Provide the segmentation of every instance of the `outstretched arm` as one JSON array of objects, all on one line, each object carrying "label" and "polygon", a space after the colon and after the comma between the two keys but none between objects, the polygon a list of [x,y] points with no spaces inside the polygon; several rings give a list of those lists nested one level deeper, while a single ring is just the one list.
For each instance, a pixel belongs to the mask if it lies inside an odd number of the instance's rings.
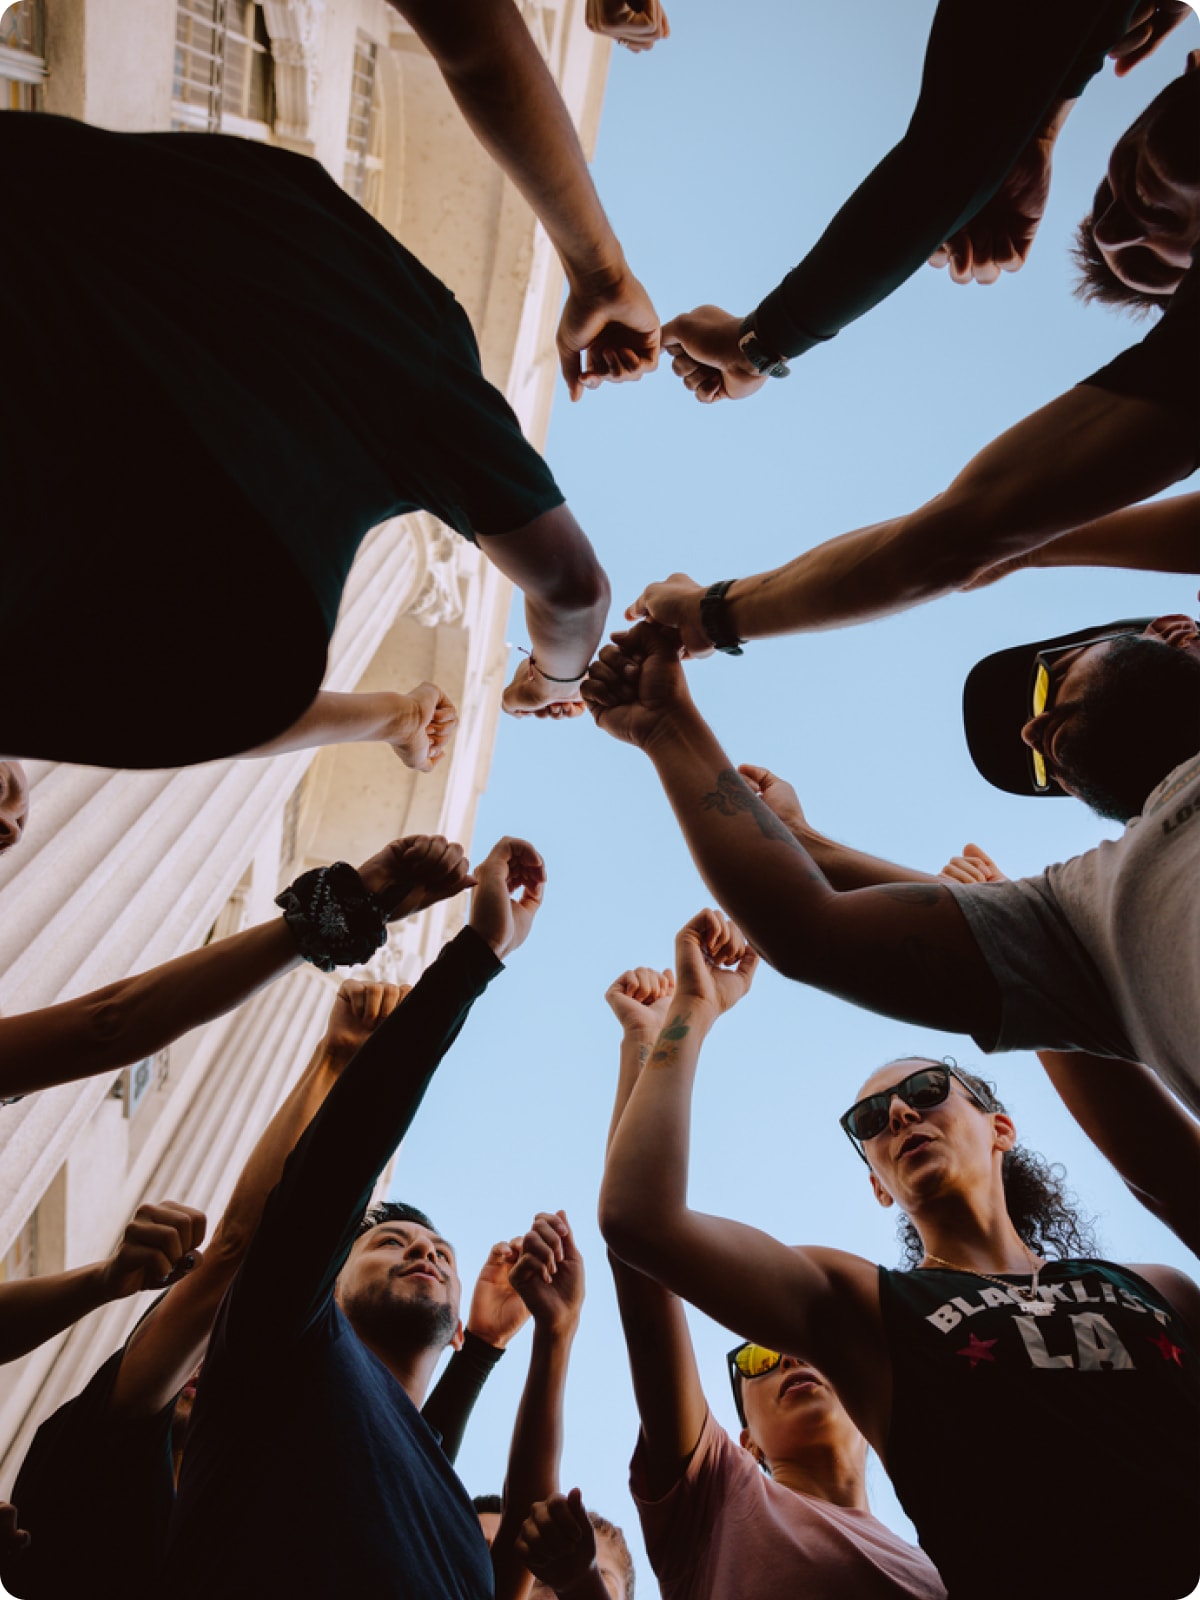
[{"label": "outstretched arm", "polygon": [[475,1284],[461,1348],[453,1352],[446,1367],[422,1409],[425,1420],[440,1434],[443,1453],[452,1464],[456,1460],[470,1416],[488,1378],[511,1340],[528,1319],[528,1310],[509,1282],[510,1271],[520,1255],[520,1238],[494,1244]]},{"label": "outstretched arm", "polygon": [[457,722],[456,708],[436,685],[424,681],[409,693],[385,691],[344,694],[321,690],[297,722],[268,743],[243,753],[243,759],[272,756],[297,750],[354,742],[382,742],[390,745],[404,765],[427,773],[445,756]]},{"label": "outstretched arm", "polygon": [[[1002,268],[1016,271],[1026,258],[1046,202],[1053,145],[1075,98],[1101,64],[1106,41],[1094,39],[1095,0],[1067,0],[1038,12],[1036,36],[1030,36],[1027,16],[1019,7],[981,7],[973,0],[941,0],[930,32],[919,97],[905,133],[834,216],[812,249],[750,315],[764,352],[776,357],[799,357],[881,303],[927,261],[945,250],[959,282],[996,280]],[[742,318],[708,305],[665,324],[663,344],[674,357],[674,370],[699,399],[742,398],[764,383],[737,347]]]},{"label": "outstretched arm", "polygon": [[1076,567],[1106,567],[1188,574],[1200,573],[1200,493],[1189,493],[1125,509],[1089,522],[1019,557],[999,563],[980,572],[965,587],[971,589],[982,587],[1023,568]]},{"label": "outstretched arm", "polygon": [[529,1370],[512,1437],[504,1491],[504,1510],[492,1551],[497,1600],[520,1600],[532,1586],[532,1578],[516,1549],[517,1537],[534,1504],[550,1497],[557,1489],[563,1437],[563,1406],[570,1353],[579,1322],[584,1294],[583,1264],[564,1212],[538,1214],[523,1240],[511,1281],[529,1308],[534,1326]]},{"label": "outstretched arm", "polygon": [[28,1014],[0,1018],[0,1091],[5,1096],[19,1095],[121,1068],[156,1052],[183,1034],[224,1014],[252,996],[257,990],[298,965],[301,958],[285,921],[278,919],[203,948],[79,998]]},{"label": "outstretched arm", "polygon": [[644,749],[654,765],[701,874],[726,913],[734,918],[759,953],[782,973],[898,1019],[958,1032],[988,1033],[998,1022],[1000,993],[950,889],[939,883],[904,882],[838,892],[792,833],[744,781],[691,701],[677,656],[678,636],[645,624],[603,650],[582,691],[602,729]]},{"label": "outstretched arm", "polygon": [[[300,965],[301,957],[286,920],[280,918],[212,944],[87,995],[31,1013],[0,1019],[0,1097],[14,1096],[116,1070],[151,1055],[184,1034],[228,1012],[254,995],[261,987]],[[412,890],[405,853],[410,841],[394,841],[359,867],[359,876],[390,920],[421,908],[421,890]]]},{"label": "outstretched arm", "polygon": [[222,1299],[246,1253],[268,1196],[280,1179],[286,1159],[351,1058],[379,1024],[395,1010],[407,988],[347,980],[338,989],[325,1032],[310,1061],[258,1141],[238,1179],[229,1202],[201,1262],[140,1323],[129,1340],[111,1396],[113,1412],[126,1417],[153,1416],[169,1403],[201,1359]]},{"label": "outstretched arm", "polygon": [[695,916],[676,939],[676,992],[664,1026],[623,1112],[609,1151],[600,1198],[600,1228],[615,1255],[734,1330],[778,1350],[801,1355],[817,1364],[831,1379],[860,1427],[878,1448],[882,1437],[885,1410],[881,1376],[887,1369],[878,1322],[876,1274],[867,1262],[835,1250],[792,1249],[754,1228],[691,1210],[687,1202],[691,1100],[701,1047],[714,1021],[749,985],[756,959],[738,932],[713,911]]},{"label": "outstretched arm", "polygon": [[100,1306],[147,1289],[160,1288],[191,1271],[198,1258],[197,1248],[205,1235],[206,1219],[201,1212],[169,1201],[139,1206],[110,1259],[69,1271],[0,1284],[0,1363],[11,1362],[31,1351]]},{"label": "outstretched arm", "polygon": [[[609,1253],[640,1421],[648,1497],[658,1499],[675,1483],[700,1439],[707,1407],[683,1306],[677,1297],[655,1280],[631,1268]],[[672,972],[639,967],[623,973],[608,989],[605,997],[622,1028],[618,1081],[608,1143],[610,1148],[631,1095],[670,1013],[675,987]]]},{"label": "outstretched arm", "polygon": [[573,401],[603,380],[634,379],[657,364],[659,343],[659,320],[643,287],[631,273],[594,188],[575,128],[557,87],[517,7],[509,0],[460,0],[450,8],[436,0],[391,0],[432,54],[450,90],[477,137],[519,189],[546,229],[566,272],[570,291],[558,332],[560,363]]},{"label": "outstretched arm", "polygon": [[[733,582],[725,597],[730,623],[740,640],[838,627],[893,614],[977,583],[988,571],[1053,548],[1053,541],[1169,486],[1195,470],[1195,446],[1183,421],[1153,401],[1087,384],[1071,389],[1000,436],[976,456],[945,491],[912,513],[828,540],[778,568]],[[712,645],[699,620],[704,587],[681,573],[649,586],[626,611],[628,619],[648,618],[679,629],[688,655],[711,654]],[[1123,546],[1129,559],[1136,554],[1127,536]]]},{"label": "outstretched arm", "polygon": [[502,699],[503,709],[515,716],[571,717],[583,713],[578,688],[602,635],[610,600],[609,582],[587,537],[566,505],[560,505],[509,534],[477,537],[484,554],[524,593],[526,622],[532,646],[532,656],[521,662]]},{"label": "outstretched arm", "polygon": [[[298,1338],[326,1306],[379,1174],[411,1125],[434,1073],[463,1026],[473,1004],[501,968],[499,957],[523,941],[541,898],[544,870],[540,856],[522,840],[501,840],[479,868],[469,923],[441,952],[404,1001],[356,1053],[290,1157],[270,1199],[223,1313],[232,1339],[245,1349]],[[469,877],[461,847],[436,838],[411,841],[411,871],[430,901],[454,895]]]},{"label": "outstretched arm", "polygon": [[840,843],[818,832],[807,820],[793,786],[764,767],[742,763],[737,770],[751,792],[759,797],[784,825],[811,858],[834,890],[843,891],[892,883],[934,883],[939,880],[933,875],[886,860]]},{"label": "outstretched arm", "polygon": [[1083,1052],[1042,1051],[1037,1053],[1046,1073],[1076,1122],[1115,1168],[1136,1199],[1162,1221],[1195,1255],[1200,1256],[1200,1126],[1149,1067],[1135,1062],[1096,1057]]}]

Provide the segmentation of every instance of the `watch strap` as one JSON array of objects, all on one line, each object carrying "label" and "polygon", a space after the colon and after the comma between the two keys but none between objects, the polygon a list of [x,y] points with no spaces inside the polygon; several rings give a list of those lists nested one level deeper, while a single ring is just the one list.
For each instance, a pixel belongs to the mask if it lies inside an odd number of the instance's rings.
[{"label": "watch strap", "polygon": [[767,350],[759,338],[754,325],[754,312],[743,320],[739,330],[738,343],[741,353],[760,375],[776,378],[784,378],[790,375],[790,367],[784,358]]},{"label": "watch strap", "polygon": [[712,584],[705,592],[700,604],[700,619],[702,628],[718,652],[740,657],[744,652],[731,620],[726,594],[736,580],[730,579]]}]

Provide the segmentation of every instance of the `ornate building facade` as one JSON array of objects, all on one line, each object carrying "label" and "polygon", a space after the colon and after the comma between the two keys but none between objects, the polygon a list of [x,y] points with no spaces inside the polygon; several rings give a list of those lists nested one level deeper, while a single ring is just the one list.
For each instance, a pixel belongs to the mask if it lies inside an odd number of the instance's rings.
[{"label": "ornate building facade", "polygon": [[[0,862],[0,1010],[11,1015],[75,996],[274,915],[273,896],[298,870],[337,858],[356,861],[403,833],[440,832],[469,844],[478,800],[487,779],[509,653],[505,637],[512,588],[470,545],[424,515],[376,528],[362,547],[343,599],[325,686],[334,690],[406,688],[428,677],[459,706],[460,724],[448,759],[430,776],[405,770],[387,747],[362,745],[147,774],[30,762],[31,818],[21,845]],[[31,0],[0,3],[0,107],[72,116],[115,129],[212,129],[277,143],[314,157],[452,287],[476,327],[486,374],[505,393],[535,445],[543,445],[558,372],[553,341],[562,281],[556,258],[528,208],[474,140],[422,46],[386,0]],[[106,1256],[139,1202],[167,1197],[203,1208],[214,1222],[253,1143],[321,1033],[336,981],[307,968],[277,983],[238,1011],[118,1075],[60,1087],[0,1108],[0,1278],[60,1270]],[[37,1423],[79,1388],[125,1335],[146,1303],[141,1297],[102,1310],[0,1374],[0,1495],[7,1492]],[[598,124],[609,50],[583,27],[583,0],[525,0],[522,9],[590,152]],[[459,902],[395,929],[379,961],[390,974],[410,981],[462,919]]]}]

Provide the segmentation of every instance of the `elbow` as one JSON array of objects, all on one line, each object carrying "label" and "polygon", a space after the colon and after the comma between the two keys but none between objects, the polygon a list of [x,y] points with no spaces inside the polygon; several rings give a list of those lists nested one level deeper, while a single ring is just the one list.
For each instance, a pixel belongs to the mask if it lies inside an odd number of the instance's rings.
[{"label": "elbow", "polygon": [[554,609],[557,614],[583,618],[593,616],[606,617],[611,603],[611,588],[606,572],[592,556],[592,560],[582,560],[566,564],[559,570],[547,573],[544,585],[539,591],[539,598]]},{"label": "elbow", "polygon": [[136,1007],[131,997],[107,990],[79,1002],[82,1012],[82,1043],[88,1059],[86,1069],[88,1073],[124,1066],[147,1052],[137,1037]]},{"label": "elbow", "polygon": [[685,1240],[686,1206],[674,1212],[661,1197],[650,1194],[644,1185],[623,1196],[607,1184],[602,1188],[598,1211],[599,1228],[610,1255],[631,1268],[665,1285],[670,1285],[673,1265],[677,1265]]},{"label": "elbow", "polygon": [[648,1241],[646,1235],[647,1208],[627,1199],[606,1182],[602,1187],[598,1211],[598,1223],[601,1234],[610,1253],[628,1266],[645,1269],[649,1266],[646,1253]]}]

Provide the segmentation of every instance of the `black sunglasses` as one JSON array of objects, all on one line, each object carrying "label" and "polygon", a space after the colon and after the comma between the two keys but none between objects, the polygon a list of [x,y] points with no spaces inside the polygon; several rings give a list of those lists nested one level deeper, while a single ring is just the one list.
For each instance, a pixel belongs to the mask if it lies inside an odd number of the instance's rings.
[{"label": "black sunglasses", "polygon": [[892,1098],[897,1096],[911,1109],[923,1111],[946,1101],[950,1091],[951,1079],[958,1081],[970,1097],[985,1111],[994,1110],[950,1063],[929,1065],[909,1075],[886,1090],[868,1096],[851,1107],[838,1121],[863,1161],[869,1164],[864,1147],[866,1141],[880,1135],[888,1125]]}]

